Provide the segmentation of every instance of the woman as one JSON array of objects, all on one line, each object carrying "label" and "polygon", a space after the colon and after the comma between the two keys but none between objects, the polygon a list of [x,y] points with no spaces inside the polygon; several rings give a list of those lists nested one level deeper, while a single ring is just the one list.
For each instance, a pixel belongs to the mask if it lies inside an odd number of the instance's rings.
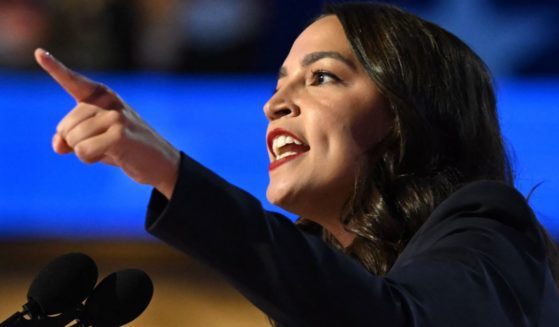
[{"label": "woman", "polygon": [[551,243],[521,195],[512,188],[512,175],[499,129],[490,75],[481,60],[461,41],[439,27],[390,6],[363,3],[335,5],[300,34],[280,70],[276,92],[263,108],[269,121],[267,140],[270,165],[269,201],[301,216],[297,225],[280,215],[263,210],[256,199],[226,182],[173,147],[152,130],[111,90],[71,71],[42,50],[36,51],[37,62],[75,98],[78,104],[59,124],[52,142],[55,152],[72,153],[86,163],[101,161],[121,167],[132,179],[155,187],[149,206],[146,226],[152,234],[221,271],[241,292],[281,326],[552,326],[559,321],[559,298],[553,277],[557,272]]}]

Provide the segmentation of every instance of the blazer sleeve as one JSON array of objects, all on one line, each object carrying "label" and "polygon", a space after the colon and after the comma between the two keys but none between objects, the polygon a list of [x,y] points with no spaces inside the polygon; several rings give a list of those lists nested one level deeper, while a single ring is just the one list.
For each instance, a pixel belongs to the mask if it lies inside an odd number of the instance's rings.
[{"label": "blazer sleeve", "polygon": [[[266,211],[254,197],[234,186],[183,154],[181,159],[179,176],[172,199],[168,201],[155,190],[148,206],[146,228],[153,235],[216,269],[253,303],[281,325],[291,326],[517,326],[516,322],[532,318],[534,306],[524,302],[540,295],[545,271],[544,257],[539,236],[524,216],[531,211],[512,189],[503,186],[506,194],[515,193],[514,202],[525,211],[513,212],[508,205],[486,205],[479,207],[476,201],[484,198],[484,192],[469,200],[470,191],[451,197],[426,223],[410,242],[390,272],[382,278],[370,274],[357,262],[327,245],[319,238],[301,231],[292,221],[278,214]],[[530,291],[518,285],[523,280],[528,280]],[[516,270],[518,276],[506,272]]]}]

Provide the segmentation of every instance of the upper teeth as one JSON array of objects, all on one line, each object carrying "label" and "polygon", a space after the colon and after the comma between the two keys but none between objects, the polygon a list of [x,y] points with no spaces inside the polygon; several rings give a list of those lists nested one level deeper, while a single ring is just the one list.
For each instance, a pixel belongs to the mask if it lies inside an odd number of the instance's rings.
[{"label": "upper teeth", "polygon": [[291,144],[302,145],[302,142],[288,135],[280,135],[273,139],[272,149],[277,160],[282,158],[280,157],[284,157],[288,155],[294,154],[296,154],[292,152],[288,152],[281,155],[279,153],[279,149],[284,146],[288,144]]}]

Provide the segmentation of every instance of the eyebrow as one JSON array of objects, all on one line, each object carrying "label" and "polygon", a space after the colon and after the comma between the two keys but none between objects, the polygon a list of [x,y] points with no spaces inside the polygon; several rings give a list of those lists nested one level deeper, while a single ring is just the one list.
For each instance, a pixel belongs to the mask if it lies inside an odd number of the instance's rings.
[{"label": "eyebrow", "polygon": [[[354,62],[349,59],[338,52],[332,51],[322,51],[318,52],[313,52],[306,55],[301,61],[301,66],[306,67],[320,60],[325,58],[329,58],[337,60],[342,62],[354,70],[358,69],[357,68]],[[283,65],[279,70],[278,79],[282,78],[287,76],[287,70]]]}]

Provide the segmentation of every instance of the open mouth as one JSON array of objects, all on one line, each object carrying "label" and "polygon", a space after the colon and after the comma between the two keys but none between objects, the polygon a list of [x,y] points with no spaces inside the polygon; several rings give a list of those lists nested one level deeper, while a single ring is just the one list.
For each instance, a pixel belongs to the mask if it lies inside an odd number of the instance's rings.
[{"label": "open mouth", "polygon": [[269,150],[272,155],[272,162],[270,165],[270,170],[289,160],[294,158],[310,150],[310,147],[292,133],[282,129],[275,129],[268,134],[267,141]]}]

